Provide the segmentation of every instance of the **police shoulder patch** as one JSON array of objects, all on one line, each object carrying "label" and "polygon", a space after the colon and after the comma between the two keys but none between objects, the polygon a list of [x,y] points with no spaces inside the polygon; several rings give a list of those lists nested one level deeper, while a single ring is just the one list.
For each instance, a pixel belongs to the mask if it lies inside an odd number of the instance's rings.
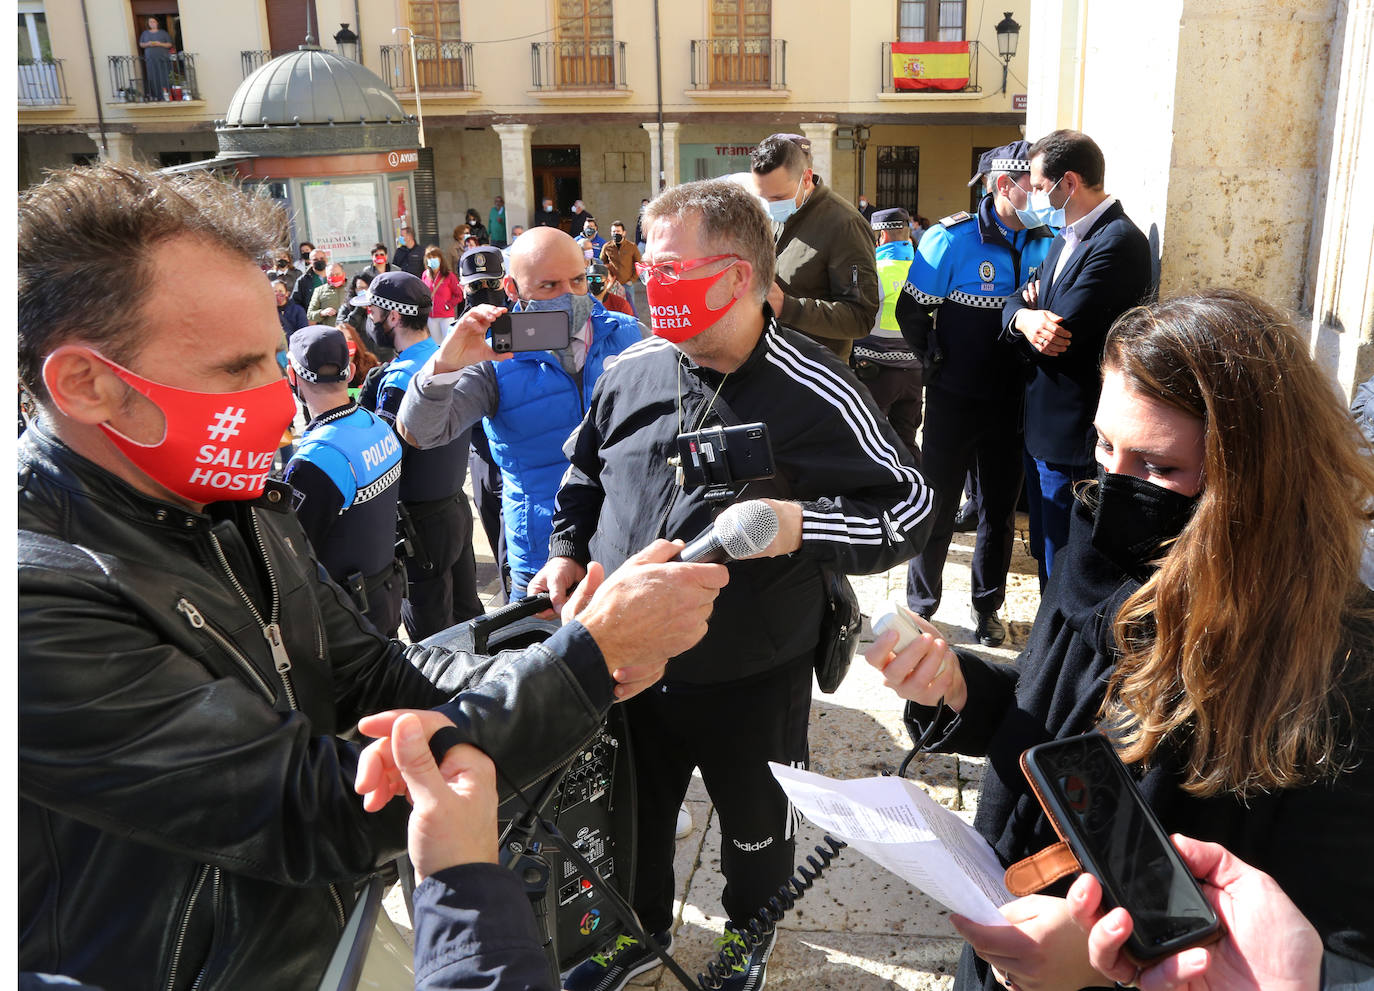
[{"label": "police shoulder patch", "polygon": [[938,223],[947,228],[963,223],[972,219],[972,215],[966,211],[960,211],[941,219]]}]

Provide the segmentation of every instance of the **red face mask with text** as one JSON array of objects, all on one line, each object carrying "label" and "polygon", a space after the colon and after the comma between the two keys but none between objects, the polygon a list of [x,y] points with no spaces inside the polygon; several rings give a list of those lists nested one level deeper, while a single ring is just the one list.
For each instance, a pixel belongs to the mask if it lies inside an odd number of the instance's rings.
[{"label": "red face mask with text", "polygon": [[296,411],[295,401],[285,378],[247,390],[224,393],[203,393],[179,389],[152,382],[92,351],[125,383],[149,399],[162,413],[165,420],[164,436],[158,443],[147,445],[134,441],[106,423],[99,424],[112,441],[140,470],[171,491],[197,504],[224,500],[252,500],[262,494],[278,446]]},{"label": "red face mask with text", "polygon": [[710,289],[733,267],[734,262],[713,276],[699,279],[678,279],[669,283],[654,274],[646,285],[653,334],[676,344],[698,335],[713,325],[739,300],[735,297],[721,309],[712,309],[707,306],[705,298]]}]

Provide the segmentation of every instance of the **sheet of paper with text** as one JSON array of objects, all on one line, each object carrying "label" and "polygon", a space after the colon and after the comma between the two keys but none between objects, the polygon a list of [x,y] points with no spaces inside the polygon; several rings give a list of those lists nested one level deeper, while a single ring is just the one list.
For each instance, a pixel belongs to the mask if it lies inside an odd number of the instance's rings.
[{"label": "sheet of paper with text", "polygon": [[971,826],[930,797],[915,783],[893,775],[841,781],[772,762],[771,770],[792,803],[806,818],[904,879],[952,911],[984,925],[1008,925],[998,907],[1013,899],[1003,883],[1003,870],[993,849]]}]

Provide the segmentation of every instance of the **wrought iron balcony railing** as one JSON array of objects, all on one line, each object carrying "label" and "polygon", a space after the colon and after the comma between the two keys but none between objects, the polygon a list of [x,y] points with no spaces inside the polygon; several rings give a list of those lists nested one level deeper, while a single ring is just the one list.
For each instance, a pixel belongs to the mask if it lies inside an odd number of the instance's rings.
[{"label": "wrought iron balcony railing", "polygon": [[[417,40],[415,44],[415,67],[421,91],[475,91],[476,86],[473,68],[472,44],[467,42],[437,42]],[[381,46],[382,77],[393,90],[413,92],[415,88],[412,73],[410,46],[402,44]]]},{"label": "wrought iron balcony railing", "polygon": [[727,89],[786,89],[786,40],[772,38],[716,38],[691,41],[691,88],[696,90]]},{"label": "wrought iron balcony railing", "polygon": [[572,41],[531,43],[533,89],[538,90],[626,89],[626,42],[606,40],[602,41]]},{"label": "wrought iron balcony railing", "polygon": [[242,74],[244,78],[269,61],[296,50],[295,48],[286,50],[240,50]]},{"label": "wrought iron balcony railing", "polygon": [[178,52],[163,63],[154,63],[150,67],[142,56],[108,56],[111,88],[114,102],[139,103],[197,100],[201,99],[196,75],[195,54]]},{"label": "wrought iron balcony railing", "polygon": [[66,87],[62,59],[48,59],[36,60],[20,59],[18,66],[18,104],[22,107],[41,107],[64,106],[71,103]]}]

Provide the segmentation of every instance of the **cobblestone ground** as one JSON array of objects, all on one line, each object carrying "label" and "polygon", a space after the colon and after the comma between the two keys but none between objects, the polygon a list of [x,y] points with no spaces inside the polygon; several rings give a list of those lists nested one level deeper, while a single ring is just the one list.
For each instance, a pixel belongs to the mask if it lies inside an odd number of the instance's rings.
[{"label": "cobblestone ground", "polygon": [[[768,988],[782,991],[877,991],[881,989],[948,989],[963,944],[946,919],[946,910],[853,850],[846,850],[784,920],[768,971]],[[882,685],[881,677],[859,657],[839,691],[831,696],[814,691],[810,728],[812,770],[834,777],[864,777],[897,770],[910,745],[901,723],[902,702]],[[719,834],[712,806],[699,779],[694,779],[687,801],[696,828],[677,844],[678,897],[674,925],[674,957],[694,976],[715,953],[713,942],[726,923],[720,904]],[[944,599],[933,620],[951,641],[992,659],[1009,663],[1025,642],[1039,602],[1035,563],[1025,552],[1026,518],[1021,514],[1003,616],[1010,630],[1005,646],[993,650],[974,643],[969,598],[969,566],[974,534],[956,533],[944,570]],[[983,770],[981,759],[924,755],[915,759],[907,772],[938,800],[971,821]],[[872,639],[869,623],[895,598],[904,600],[906,565],[882,574],[852,579],[866,617],[860,650]],[[485,601],[501,603],[492,560],[478,529],[475,540]],[[678,985],[662,968],[637,978],[630,987],[669,990]],[[388,913],[407,939],[410,927],[398,889],[387,898]],[[798,859],[821,839],[821,833],[806,822],[799,835]]]}]

